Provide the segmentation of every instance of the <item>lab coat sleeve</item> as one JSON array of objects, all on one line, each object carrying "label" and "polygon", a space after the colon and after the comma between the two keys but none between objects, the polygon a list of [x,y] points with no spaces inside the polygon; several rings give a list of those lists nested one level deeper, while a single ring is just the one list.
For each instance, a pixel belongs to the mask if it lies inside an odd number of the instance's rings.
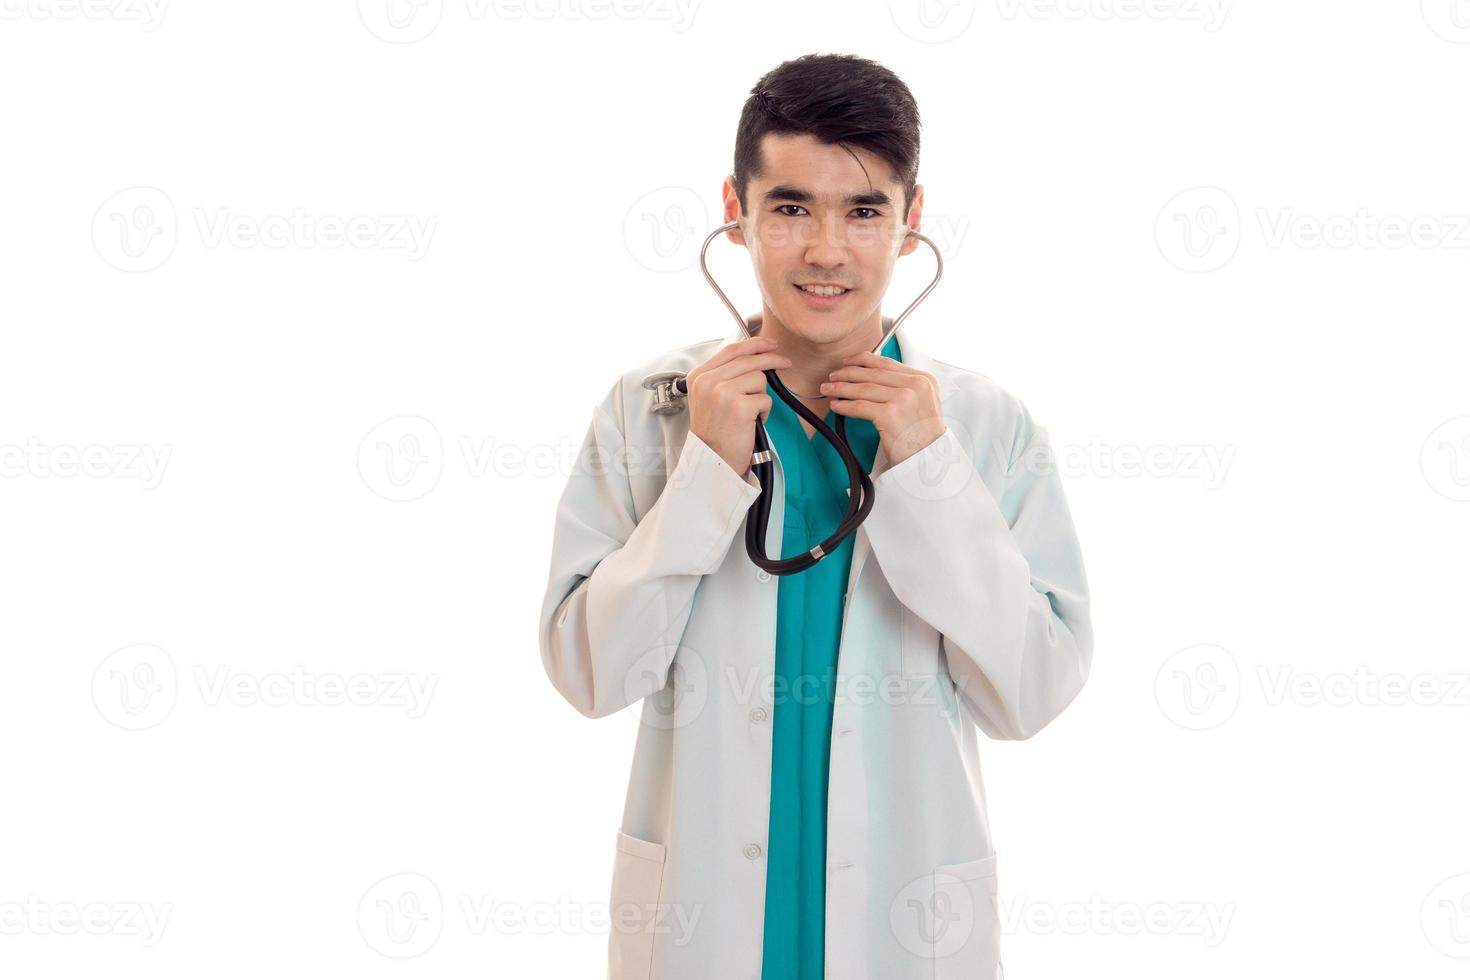
[{"label": "lab coat sleeve", "polygon": [[651,452],[662,461],[662,448],[625,449],[621,388],[617,385],[595,412],[576,462],[556,509],[550,572],[540,619],[539,638],[544,668],[557,691],[586,717],[604,717],[665,687],[670,664],[687,625],[695,592],[702,576],[718,569],[761,486],[751,470],[742,478],[701,438],[690,431],[659,495],[640,518],[637,514],[627,472]]},{"label": "lab coat sleeve", "polygon": [[949,672],[962,702],[981,731],[997,739],[1029,739],[1074,701],[1089,674],[1093,647],[1088,588],[1080,551],[1045,429],[1034,425],[1022,405],[998,500],[978,474],[967,446],[948,425],[940,438],[874,478],[875,504],[864,524],[873,552],[898,600],[940,632]]}]

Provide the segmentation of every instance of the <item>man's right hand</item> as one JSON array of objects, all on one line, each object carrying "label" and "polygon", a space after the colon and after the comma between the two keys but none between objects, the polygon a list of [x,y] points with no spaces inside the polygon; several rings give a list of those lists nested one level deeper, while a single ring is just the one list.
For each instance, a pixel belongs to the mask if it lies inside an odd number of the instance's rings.
[{"label": "man's right hand", "polygon": [[757,419],[764,421],[771,411],[772,399],[766,392],[765,370],[791,367],[792,361],[776,351],[778,344],[774,338],[757,336],[729,344],[687,374],[686,383],[692,431],[725,460],[740,477],[744,478],[751,465]]}]

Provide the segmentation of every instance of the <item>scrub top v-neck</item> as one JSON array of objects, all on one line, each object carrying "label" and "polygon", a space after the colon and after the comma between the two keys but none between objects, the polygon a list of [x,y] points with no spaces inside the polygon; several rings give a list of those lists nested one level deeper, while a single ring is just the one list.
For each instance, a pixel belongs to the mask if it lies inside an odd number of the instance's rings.
[{"label": "scrub top v-neck", "polygon": [[[855,534],[850,534],[825,558],[804,571],[779,578],[774,693],[771,802],[767,854],[762,980],[824,980],[827,804],[831,725],[844,602]],[[772,407],[765,424],[782,469],[785,490],[781,558],[788,558],[809,550],[837,529],[848,506],[848,471],[834,447],[818,433],[808,436],[797,413],[778,397],[767,382]],[[849,416],[845,424],[848,441],[865,471],[871,472],[880,437],[870,421]],[[881,350],[882,355],[902,362],[896,335]],[[829,409],[823,421],[835,430],[838,415]]]}]

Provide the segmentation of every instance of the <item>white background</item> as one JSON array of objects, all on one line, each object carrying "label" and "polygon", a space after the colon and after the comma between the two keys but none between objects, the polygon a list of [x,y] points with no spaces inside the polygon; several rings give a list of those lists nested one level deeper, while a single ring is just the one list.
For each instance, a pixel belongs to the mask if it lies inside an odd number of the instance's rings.
[{"label": "white background", "polygon": [[[602,977],[607,889],[637,711],[589,722],[558,697],[544,674],[535,640],[556,500],[595,403],[622,371],[660,351],[729,333],[731,319],[699,275],[694,250],[715,221],[741,103],[761,73],[809,50],[871,56],[905,78],[922,110],[925,229],[946,251],[946,278],[906,325],[936,357],[986,374],[1023,399],[1059,448],[1094,597],[1095,669],[1079,700],[1034,741],[984,744],[1010,977],[1464,976],[1470,945],[1465,596],[1470,585],[1470,388],[1466,388],[1470,9],[1465,0],[1227,3],[1222,0],[975,0],[875,3],[528,4],[429,0],[394,23],[385,4],[1,0],[0,612],[3,616],[0,972],[7,976]],[[748,314],[759,309],[746,254],[720,240],[711,265]],[[932,272],[925,249],[901,263],[884,309],[895,316]],[[412,931],[384,931],[391,903]]]}]

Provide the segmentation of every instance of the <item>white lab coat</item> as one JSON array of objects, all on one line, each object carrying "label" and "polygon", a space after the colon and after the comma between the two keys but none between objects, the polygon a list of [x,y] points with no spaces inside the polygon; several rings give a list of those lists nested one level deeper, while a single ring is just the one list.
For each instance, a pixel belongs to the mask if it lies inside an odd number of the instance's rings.
[{"label": "white lab coat", "polygon": [[[1029,739],[1073,701],[1089,674],[1092,650],[1088,591],[1081,554],[1045,433],[1019,401],[982,375],[931,359],[900,326],[901,362],[936,377],[947,427],[940,439],[889,469],[880,446],[874,463],[875,506],[856,533],[841,638],[830,751],[825,954],[829,980],[997,980],[1001,977],[996,856],[988,823],[977,730],[998,739]],[[774,700],[814,695],[773,686],[778,579],[752,565],[744,544],[746,512],[760,490],[753,469],[743,480],[689,428],[689,414],[655,415],[641,378],[658,370],[690,371],[739,334],[666,353],[623,374],[595,410],[581,453],[556,510],[553,551],[539,631],[543,664],[556,690],[584,715],[595,719],[643,702],[625,807],[613,854],[609,980],[761,980]],[[765,553],[781,556],[783,480],[778,456]]]}]

